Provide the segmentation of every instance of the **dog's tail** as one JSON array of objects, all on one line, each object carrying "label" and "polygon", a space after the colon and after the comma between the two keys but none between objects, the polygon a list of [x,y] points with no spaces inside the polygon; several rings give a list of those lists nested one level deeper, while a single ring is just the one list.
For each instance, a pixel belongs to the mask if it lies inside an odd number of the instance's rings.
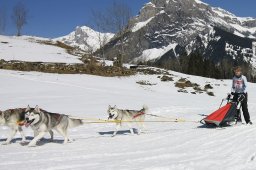
[{"label": "dog's tail", "polygon": [[69,128],[72,128],[83,125],[83,121],[81,119],[69,118]]},{"label": "dog's tail", "polygon": [[144,114],[147,114],[149,109],[147,105],[143,105],[142,111],[146,113]]}]

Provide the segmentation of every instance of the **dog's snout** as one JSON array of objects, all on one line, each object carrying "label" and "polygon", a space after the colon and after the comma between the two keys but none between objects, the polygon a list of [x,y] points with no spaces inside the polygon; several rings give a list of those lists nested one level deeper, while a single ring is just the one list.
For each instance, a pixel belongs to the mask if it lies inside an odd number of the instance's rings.
[{"label": "dog's snout", "polygon": [[25,118],[26,121],[29,121],[29,118]]}]

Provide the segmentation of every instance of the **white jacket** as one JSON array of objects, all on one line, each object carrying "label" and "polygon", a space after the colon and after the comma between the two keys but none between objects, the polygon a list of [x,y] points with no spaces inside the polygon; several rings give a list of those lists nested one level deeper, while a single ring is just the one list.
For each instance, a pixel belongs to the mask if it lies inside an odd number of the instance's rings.
[{"label": "white jacket", "polygon": [[231,91],[235,93],[247,93],[247,83],[248,85],[247,79],[246,77],[242,75],[243,76],[238,77],[234,76],[233,78],[232,89]]}]

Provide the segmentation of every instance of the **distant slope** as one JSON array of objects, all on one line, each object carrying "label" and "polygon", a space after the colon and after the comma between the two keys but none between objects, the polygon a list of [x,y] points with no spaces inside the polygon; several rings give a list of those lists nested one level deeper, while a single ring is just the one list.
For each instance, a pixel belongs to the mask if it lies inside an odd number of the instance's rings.
[{"label": "distant slope", "polygon": [[77,56],[71,55],[66,52],[66,49],[51,45],[47,45],[39,42],[46,41],[50,41],[49,39],[34,37],[27,36],[17,37],[4,36],[0,35],[0,59],[3,59],[7,61],[14,60],[22,61],[35,62],[44,62],[65,63],[82,63]]},{"label": "distant slope", "polygon": [[94,51],[98,49],[100,47],[99,38],[99,33],[101,38],[101,39],[106,38],[106,42],[107,42],[115,35],[111,33],[100,33],[86,26],[78,27],[80,26],[76,27],[75,31],[74,31],[69,34],[65,36],[54,39],[55,40],[60,41],[66,44],[74,47],[78,47],[83,50],[87,51],[90,50]]}]

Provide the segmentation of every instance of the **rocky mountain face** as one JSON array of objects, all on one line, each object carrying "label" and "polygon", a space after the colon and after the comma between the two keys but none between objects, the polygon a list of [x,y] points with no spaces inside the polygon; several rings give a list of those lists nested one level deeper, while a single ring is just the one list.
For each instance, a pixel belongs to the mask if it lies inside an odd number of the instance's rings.
[{"label": "rocky mountain face", "polygon": [[[194,62],[195,58],[200,59],[203,65],[207,63],[212,66],[212,69],[216,69],[214,74],[220,72],[218,76],[212,74],[203,76],[226,78],[232,75],[232,67],[236,65],[242,65],[245,69],[246,74],[253,80],[256,63],[255,49],[256,33],[256,18],[246,18],[238,17],[231,13],[220,8],[211,7],[211,6],[198,0],[152,0],[143,6],[139,14],[130,21],[124,36],[125,42],[124,60],[127,62],[140,63],[146,63],[191,74],[188,67],[202,67]],[[110,59],[120,53],[120,37],[115,36],[105,47],[106,54]],[[200,70],[200,75],[208,69],[205,70]]]},{"label": "rocky mountain face", "polygon": [[100,48],[100,43],[103,41],[107,41],[104,43],[106,43],[115,35],[111,33],[100,33],[86,26],[82,26],[82,27],[77,26],[75,30],[69,34],[65,36],[54,39],[54,40],[59,41],[71,46],[80,48],[81,49],[87,52],[93,52],[99,48]]}]

